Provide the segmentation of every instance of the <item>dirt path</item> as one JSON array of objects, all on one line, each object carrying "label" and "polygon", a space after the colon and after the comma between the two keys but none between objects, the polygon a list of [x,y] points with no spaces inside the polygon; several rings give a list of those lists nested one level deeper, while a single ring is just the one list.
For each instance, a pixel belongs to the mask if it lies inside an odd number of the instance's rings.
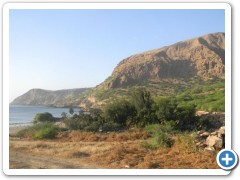
[{"label": "dirt path", "polygon": [[10,151],[10,168],[13,169],[15,168],[20,169],[85,169],[94,168],[92,167],[80,166],[73,163],[73,162],[62,159],[58,159],[54,158],[44,157],[22,153],[18,152]]}]

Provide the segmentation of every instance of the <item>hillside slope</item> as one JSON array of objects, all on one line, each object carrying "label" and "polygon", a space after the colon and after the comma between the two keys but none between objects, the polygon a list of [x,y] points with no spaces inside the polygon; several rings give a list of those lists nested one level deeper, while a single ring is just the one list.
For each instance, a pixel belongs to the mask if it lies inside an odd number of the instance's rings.
[{"label": "hillside slope", "polygon": [[57,107],[72,106],[77,106],[78,104],[80,95],[90,89],[91,88],[80,88],[78,89],[70,89],[53,91],[40,89],[32,89],[15,99],[11,104],[14,105],[36,105],[53,106]]},{"label": "hillside slope", "polygon": [[179,94],[186,90],[197,88],[201,83],[203,86],[206,81],[205,86],[216,82],[220,82],[224,83],[225,75],[225,33],[215,33],[179,42],[172,45],[156,49],[133,55],[121,61],[115,68],[110,76],[103,82],[94,88],[88,88],[68,90],[53,91],[49,91],[38,89],[34,89],[19,97],[12,102],[12,104],[39,105],[57,106],[58,107],[68,106],[95,107],[100,107],[113,98],[120,97],[127,97],[129,94],[129,90],[133,87],[142,87],[146,88],[151,92],[153,96],[167,96]]},{"label": "hillside slope", "polygon": [[224,79],[225,71],[225,33],[213,33],[215,34],[210,34],[200,37],[184,41],[179,42],[175,44],[158,49],[148,51],[138,54],[129,57],[121,61],[114,70],[111,76],[103,83],[106,88],[113,88],[124,87],[147,81],[155,82],[170,81],[174,82],[179,81],[187,81],[192,78],[197,76],[203,79],[207,79],[212,77],[216,77]]}]

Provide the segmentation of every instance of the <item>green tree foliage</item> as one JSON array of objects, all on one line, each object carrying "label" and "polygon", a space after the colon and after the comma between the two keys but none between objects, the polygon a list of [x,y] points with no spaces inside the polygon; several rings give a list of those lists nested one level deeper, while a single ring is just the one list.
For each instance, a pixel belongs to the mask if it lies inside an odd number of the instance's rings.
[{"label": "green tree foliage", "polygon": [[164,121],[169,121],[175,119],[175,114],[177,110],[177,101],[173,98],[157,98],[153,106],[153,110],[154,110],[157,117],[158,121],[160,124],[164,123]]},{"label": "green tree foliage", "polygon": [[156,115],[155,114],[152,108],[153,102],[154,102],[151,96],[150,92],[143,88],[136,88],[131,91],[131,101],[136,109],[137,110],[137,114],[134,120],[135,120],[134,123],[139,126],[141,127],[145,127],[146,125],[156,123],[157,121]]},{"label": "green tree foliage", "polygon": [[82,130],[88,126],[93,122],[93,117],[88,114],[80,113],[82,114],[76,115],[76,114],[73,116],[65,119],[64,122],[67,127],[72,130]]},{"label": "green tree foliage", "polygon": [[131,101],[137,110],[138,111],[142,110],[143,109],[149,109],[147,110],[151,109],[152,103],[153,105],[153,100],[151,96],[150,92],[143,88],[136,88],[131,91]]},{"label": "green tree foliage", "polygon": [[175,128],[178,130],[182,131],[189,130],[194,130],[192,129],[196,128],[197,122],[197,118],[195,114],[196,114],[196,106],[191,104],[186,105],[178,106],[175,113]]},{"label": "green tree foliage", "polygon": [[121,100],[116,100],[107,104],[104,109],[104,115],[103,115],[107,122],[111,122],[119,124],[123,127],[126,127],[128,122],[132,122],[134,117],[136,116],[136,110],[134,106],[131,103],[124,99],[119,99]]},{"label": "green tree foliage", "polygon": [[69,112],[72,116],[74,114],[74,110],[71,106],[69,109]]},{"label": "green tree foliage", "polygon": [[36,114],[36,115],[33,122],[34,122],[34,124],[38,123],[39,122],[55,122],[55,118],[53,117],[51,113],[47,112],[43,112],[45,113],[40,113]]},{"label": "green tree foliage", "polygon": [[90,114],[94,117],[100,117],[102,113],[102,110],[97,108],[91,108],[89,111]]},{"label": "green tree foliage", "polygon": [[168,121],[172,121],[172,125],[176,131],[177,130],[183,131],[186,130],[191,130],[195,128],[197,124],[196,110],[196,106],[193,104],[179,104],[179,102],[174,98],[158,98],[155,102],[153,106],[153,108],[160,124],[164,124]]}]

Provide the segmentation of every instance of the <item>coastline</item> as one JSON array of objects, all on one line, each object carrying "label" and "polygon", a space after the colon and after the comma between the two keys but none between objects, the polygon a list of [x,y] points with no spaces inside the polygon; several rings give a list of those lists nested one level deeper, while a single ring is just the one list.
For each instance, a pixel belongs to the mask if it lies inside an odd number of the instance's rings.
[{"label": "coastline", "polygon": [[9,126],[9,135],[14,135],[19,131],[27,127],[27,126],[31,126],[29,125],[17,125],[15,126]]}]

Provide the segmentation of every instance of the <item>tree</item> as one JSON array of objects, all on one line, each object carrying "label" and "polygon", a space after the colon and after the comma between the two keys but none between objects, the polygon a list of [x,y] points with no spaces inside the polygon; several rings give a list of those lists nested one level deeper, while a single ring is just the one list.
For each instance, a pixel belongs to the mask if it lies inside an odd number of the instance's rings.
[{"label": "tree", "polygon": [[150,92],[143,88],[136,88],[131,91],[131,101],[137,111],[137,115],[136,115],[134,123],[137,125],[141,126],[139,127],[144,127],[147,125],[155,123],[157,119],[155,114],[152,108],[153,102],[154,102],[151,96]]},{"label": "tree", "polygon": [[126,127],[127,126],[127,122],[132,120],[136,115],[136,110],[134,106],[131,103],[124,99],[120,99],[122,100],[116,100],[107,104],[104,109],[104,117],[108,122],[112,122],[120,124],[122,127]]},{"label": "tree", "polygon": [[62,112],[61,115],[62,119],[65,119],[67,117],[67,113],[66,112]]},{"label": "tree", "polygon": [[176,119],[175,118],[175,114],[177,110],[177,105],[178,105],[176,100],[172,98],[157,98],[153,106],[153,110],[154,110],[157,117],[158,121],[160,124],[164,123],[164,121],[168,121]]},{"label": "tree", "polygon": [[74,110],[71,106],[69,109],[69,112],[72,116],[74,114]]},{"label": "tree", "polygon": [[171,121],[172,125],[175,130],[185,131],[186,130],[190,130],[194,129],[197,125],[196,110],[196,106],[193,104],[179,104],[176,100],[175,98],[158,98],[155,102],[153,106],[153,108],[160,124],[164,124]]},{"label": "tree", "polygon": [[51,113],[47,112],[43,112],[45,113],[40,113],[36,114],[36,115],[33,122],[34,122],[34,124],[38,123],[39,122],[55,122],[55,118],[53,117]]},{"label": "tree", "polygon": [[175,115],[176,115],[176,119],[175,129],[182,131],[189,130],[191,130],[195,128],[197,124],[197,118],[195,114],[196,114],[196,106],[192,104],[190,104],[186,105],[178,106]]},{"label": "tree", "polygon": [[131,101],[134,105],[135,107],[138,111],[145,108],[149,110],[150,110],[153,103],[153,100],[151,96],[150,92],[143,88],[136,88],[131,91]]}]

